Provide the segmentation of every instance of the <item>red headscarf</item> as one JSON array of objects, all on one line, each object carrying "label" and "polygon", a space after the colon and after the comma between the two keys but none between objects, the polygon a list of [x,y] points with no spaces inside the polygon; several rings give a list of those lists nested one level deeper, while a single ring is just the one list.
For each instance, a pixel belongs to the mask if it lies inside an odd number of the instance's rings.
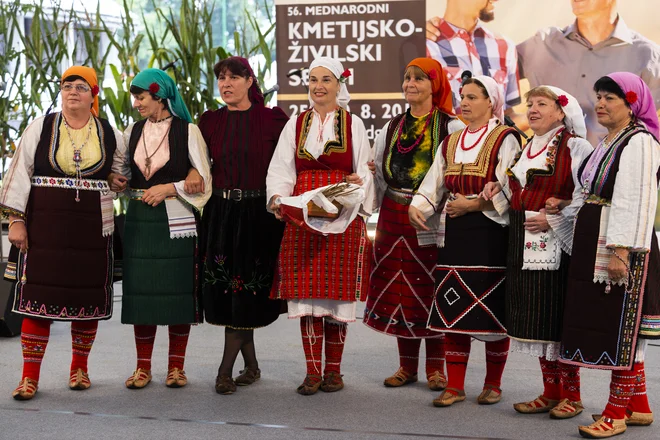
[{"label": "red headscarf", "polygon": [[406,69],[411,66],[415,66],[421,69],[430,79],[432,86],[432,97],[433,105],[443,112],[449,115],[454,115],[452,92],[446,73],[439,62],[431,58],[416,58],[409,63]]}]

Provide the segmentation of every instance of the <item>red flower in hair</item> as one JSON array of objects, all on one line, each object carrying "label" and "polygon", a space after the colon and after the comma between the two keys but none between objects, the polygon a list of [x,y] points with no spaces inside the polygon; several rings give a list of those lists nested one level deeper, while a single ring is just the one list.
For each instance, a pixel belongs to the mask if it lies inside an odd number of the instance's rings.
[{"label": "red flower in hair", "polygon": [[345,69],[343,73],[340,76],[339,81],[342,83],[346,83],[347,79],[352,75],[351,71],[349,69]]},{"label": "red flower in hair", "polygon": [[637,102],[638,98],[637,94],[633,91],[630,91],[626,93],[625,97],[627,102],[632,105],[633,104],[636,102]]},{"label": "red flower in hair", "polygon": [[437,70],[433,69],[429,71],[428,76],[431,81],[435,80],[438,76]]},{"label": "red flower in hair", "polygon": [[560,95],[559,97],[558,95],[558,100],[557,100],[560,105],[560,106],[565,107],[567,104],[568,106],[569,101],[566,95]]},{"label": "red flower in hair", "polygon": [[98,85],[94,85],[91,90],[92,94],[92,96],[97,96],[99,93],[99,89]]},{"label": "red flower in hair", "polygon": [[155,94],[160,90],[160,86],[157,83],[153,82],[155,83],[151,83],[149,87],[149,92],[153,94]]}]

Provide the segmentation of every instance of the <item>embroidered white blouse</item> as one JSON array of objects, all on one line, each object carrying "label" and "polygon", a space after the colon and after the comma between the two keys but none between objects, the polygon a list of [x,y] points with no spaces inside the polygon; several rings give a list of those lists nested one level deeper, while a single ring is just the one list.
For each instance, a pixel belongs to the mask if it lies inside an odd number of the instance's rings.
[{"label": "embroidered white blouse", "polygon": [[[581,185],[578,180],[578,172],[582,163],[594,149],[587,140],[578,137],[574,137],[568,141],[567,145],[570,151],[572,176],[575,186],[573,191],[571,203],[556,215],[546,215],[547,222],[559,240],[562,250],[570,255],[572,251],[574,221],[578,211],[584,202]],[[531,159],[527,156],[527,149],[531,148],[531,156],[540,152],[563,126],[562,125],[541,136],[534,136],[531,141],[525,148],[519,160],[511,170],[523,188],[527,182],[527,170],[532,169],[548,170],[548,166],[546,162],[547,156],[547,148],[545,154],[539,154]],[[504,194],[509,201],[512,193],[506,180],[506,185],[502,185]]]},{"label": "embroidered white blouse", "polygon": [[[7,207],[24,214],[25,212],[32,184],[31,179],[34,174],[34,162],[37,146],[41,137],[45,117],[39,117],[30,124],[23,133],[9,168],[4,177],[2,188],[0,191],[0,203]],[[117,146],[113,159],[112,172],[118,172],[121,159],[125,154],[125,147],[120,130],[113,129],[113,133],[115,137]]]},{"label": "embroidered white blouse", "polygon": [[[438,154],[413,200],[411,205],[419,209],[427,220],[435,211],[440,209],[447,192],[444,182],[444,177],[446,169],[446,163],[442,154]],[[498,181],[503,185],[508,179],[506,172],[520,150],[520,144],[514,135],[508,135],[504,139],[498,153],[498,162],[495,172]],[[478,146],[467,151],[457,148],[454,159],[454,163],[473,163],[488,137],[484,135]],[[495,210],[481,212],[488,218],[502,225],[508,225],[508,205],[495,204]],[[471,144],[477,141],[479,134],[466,133],[466,143]],[[492,131],[498,123],[497,118],[491,118],[488,127],[488,132]]]},{"label": "embroidered white blouse", "polygon": [[[297,118],[293,117],[286,124],[281,134],[268,170],[266,181],[268,203],[274,195],[285,197],[291,196],[297,180],[297,173],[295,165],[296,143],[296,122]],[[367,218],[371,215],[374,196],[374,188],[373,179],[367,163],[373,159],[373,150],[370,145],[362,119],[351,113],[352,123],[352,138],[353,170],[362,180],[366,197],[360,209],[360,215]],[[318,158],[323,152],[325,144],[331,140],[337,140],[333,124],[335,113],[328,113],[323,121],[316,109],[311,109],[314,114],[304,147],[314,158]]]},{"label": "embroidered white blouse", "polygon": [[[203,208],[211,196],[212,190],[210,163],[207,147],[200,130],[195,124],[189,124],[188,129],[188,156],[192,167],[196,169],[204,180],[204,191],[197,194],[187,194],[184,189],[185,180],[172,182],[177,192],[178,197],[191,205],[199,211]],[[169,144],[168,139],[165,139],[157,154],[152,157],[152,175],[160,168],[166,164],[169,159]],[[140,170],[144,170],[145,157],[142,144],[142,139],[140,139],[133,159]],[[127,155],[120,163],[121,171],[119,172],[130,180],[131,176],[130,159]],[[128,149],[129,141],[134,124],[131,124],[124,132],[123,137],[126,149]],[[156,147],[152,145],[148,153],[152,153]],[[155,130],[150,133],[154,134],[154,138],[159,137]],[[159,130],[162,131],[167,127],[163,125]],[[160,124],[151,124],[152,127]]]},{"label": "embroidered white blouse", "polygon": [[621,154],[618,172],[616,178],[609,215],[606,242],[608,247],[619,247],[626,248],[631,251],[646,252],[650,250],[651,240],[656,239],[654,228],[654,222],[657,204],[658,187],[656,174],[660,166],[660,146],[650,134],[640,133],[633,136]]}]

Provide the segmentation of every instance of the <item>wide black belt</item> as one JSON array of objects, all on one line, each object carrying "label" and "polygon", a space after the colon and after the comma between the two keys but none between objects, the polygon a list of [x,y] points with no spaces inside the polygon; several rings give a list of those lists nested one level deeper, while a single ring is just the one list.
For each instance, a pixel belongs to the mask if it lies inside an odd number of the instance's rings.
[{"label": "wide black belt", "polygon": [[399,189],[388,186],[385,193],[386,196],[394,201],[399,204],[407,206],[410,205],[415,194],[412,190]]},{"label": "wide black belt", "polygon": [[236,201],[242,201],[240,200],[266,196],[266,190],[253,190],[231,189],[225,189],[213,188],[213,194],[229,200]]}]

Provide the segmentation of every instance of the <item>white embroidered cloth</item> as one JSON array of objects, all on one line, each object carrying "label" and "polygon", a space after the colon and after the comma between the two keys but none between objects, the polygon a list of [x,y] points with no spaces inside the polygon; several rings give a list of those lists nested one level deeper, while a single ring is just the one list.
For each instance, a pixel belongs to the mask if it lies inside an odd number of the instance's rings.
[{"label": "white embroidered cloth", "polygon": [[196,221],[191,206],[177,198],[167,198],[165,202],[171,239],[193,237],[197,237]]},{"label": "white embroidered cloth", "polygon": [[[523,270],[558,270],[561,260],[561,250],[559,242],[552,229],[545,232],[535,233],[525,230],[525,235],[523,255]],[[525,220],[541,214],[539,212],[531,211],[525,211]]]}]

